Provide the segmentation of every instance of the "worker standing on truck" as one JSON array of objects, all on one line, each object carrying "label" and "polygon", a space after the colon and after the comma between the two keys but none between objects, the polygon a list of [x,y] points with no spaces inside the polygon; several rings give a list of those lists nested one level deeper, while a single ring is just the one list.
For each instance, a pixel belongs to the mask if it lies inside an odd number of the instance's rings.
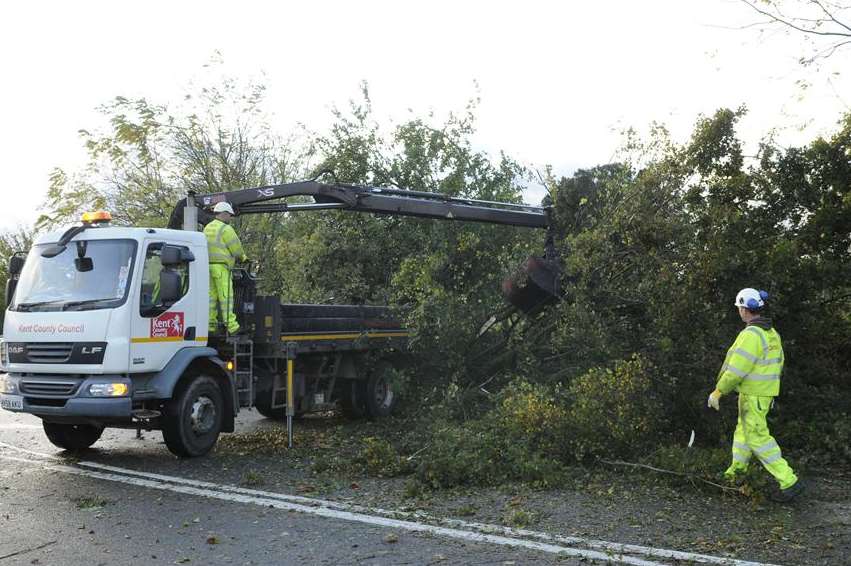
[{"label": "worker standing on truck", "polygon": [[234,229],[228,224],[234,213],[232,206],[227,202],[218,202],[214,207],[215,218],[205,226],[204,231],[208,244],[209,256],[210,285],[209,290],[210,301],[209,316],[209,326],[210,332],[216,332],[218,325],[219,315],[229,334],[238,333],[239,327],[233,308],[234,299],[231,271],[236,261],[248,261],[240,240]]},{"label": "worker standing on truck", "polygon": [[783,502],[791,500],[802,491],[803,485],[782,455],[780,447],[769,432],[766,417],[780,390],[780,379],[785,359],[780,336],[773,327],[771,319],[765,316],[764,307],[769,293],[746,287],[737,294],[735,301],[741,320],[747,324],[728,351],[720,372],[715,390],[708,397],[708,407],[720,410],[720,397],[734,390],[739,393],[738,406],[738,418],[733,437],[732,452],[732,463],[724,473],[725,477],[731,480],[746,470],[753,454],[779,483],[780,491],[773,499]]}]

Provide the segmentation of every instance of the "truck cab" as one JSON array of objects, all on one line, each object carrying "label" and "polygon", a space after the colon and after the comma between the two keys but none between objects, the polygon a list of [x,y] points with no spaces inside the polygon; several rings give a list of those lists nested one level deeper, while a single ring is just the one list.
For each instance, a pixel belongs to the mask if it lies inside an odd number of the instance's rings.
[{"label": "truck cab", "polygon": [[184,423],[163,424],[164,435],[172,451],[187,455],[207,451],[221,430],[232,430],[235,412],[234,389],[225,364],[207,344],[209,318],[207,244],[203,233],[179,230],[109,226],[108,215],[84,217],[83,225],[39,237],[23,262],[12,262],[13,281],[0,344],[0,365],[7,375],[0,378],[0,405],[3,409],[30,413],[42,418],[47,435],[56,445],[73,450],[88,447],[99,438],[105,426],[132,428],[182,410],[172,401],[200,379],[202,394],[191,400]]}]

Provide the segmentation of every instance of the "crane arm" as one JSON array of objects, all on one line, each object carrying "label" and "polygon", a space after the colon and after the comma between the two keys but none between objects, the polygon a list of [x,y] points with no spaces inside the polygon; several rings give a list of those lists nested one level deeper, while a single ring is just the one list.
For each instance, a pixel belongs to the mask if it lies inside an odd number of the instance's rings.
[{"label": "crane arm", "polygon": [[[381,214],[489,223],[536,228],[547,228],[549,224],[549,209],[525,205],[451,197],[436,193],[338,183],[329,184],[311,180],[217,193],[190,196],[193,205],[205,210],[222,201],[229,202],[241,214],[337,209]],[[169,228],[181,228],[183,223],[182,212],[188,201],[182,200],[176,207],[169,221]],[[285,197],[308,196],[313,198],[314,203],[295,203],[281,202]],[[202,213],[200,218],[203,224],[207,220]]]},{"label": "crane arm", "polygon": [[[554,243],[553,226],[550,221],[551,208],[445,196],[441,194],[392,188],[335,183],[330,184],[309,180],[224,192],[198,195],[191,193],[177,204],[169,219],[169,228],[197,229],[198,222],[205,224],[214,218],[209,210],[220,202],[229,202],[238,214],[247,214],[337,209],[351,211],[446,220],[469,221],[543,229],[547,230],[542,257],[530,257],[517,272],[517,277],[510,277],[503,282],[502,291],[508,301],[523,312],[532,313],[561,297],[560,280],[560,261]],[[282,199],[299,196],[310,196],[314,202],[287,202]]]}]

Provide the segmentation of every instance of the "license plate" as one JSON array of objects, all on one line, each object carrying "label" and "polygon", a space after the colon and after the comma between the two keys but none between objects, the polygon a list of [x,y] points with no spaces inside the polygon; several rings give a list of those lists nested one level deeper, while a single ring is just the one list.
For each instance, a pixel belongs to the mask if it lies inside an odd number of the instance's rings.
[{"label": "license plate", "polygon": [[0,395],[0,409],[16,410],[23,411],[23,396]]}]

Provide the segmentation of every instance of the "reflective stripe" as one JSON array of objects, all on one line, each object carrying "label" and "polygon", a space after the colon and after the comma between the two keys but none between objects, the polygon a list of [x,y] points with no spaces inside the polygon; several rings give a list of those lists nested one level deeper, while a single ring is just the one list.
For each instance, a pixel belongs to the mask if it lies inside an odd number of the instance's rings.
[{"label": "reflective stripe", "polygon": [[760,337],[763,349],[763,352],[768,353],[768,347],[767,340],[765,336],[764,331],[758,327],[754,326],[747,326],[746,330],[756,334]]},{"label": "reflective stripe", "polygon": [[751,374],[749,375],[743,376],[743,379],[749,381],[774,381],[780,379],[780,375],[776,374],[758,375]]},{"label": "reflective stripe", "polygon": [[775,440],[773,440],[761,446],[757,447],[756,446],[753,450],[759,454],[765,453],[775,448],[778,448],[778,445]]},{"label": "reflective stripe", "polygon": [[738,369],[731,365],[727,365],[726,370],[731,372],[740,377],[747,379],[748,377],[748,373]]},{"label": "reflective stripe", "polygon": [[759,457],[762,463],[765,464],[770,464],[777,461],[782,458],[782,456],[781,452],[779,452],[775,454],[765,458]]},{"label": "reflective stripe", "polygon": [[751,451],[750,447],[746,445],[736,441],[734,441],[733,446],[738,449],[744,451],[748,453],[752,452]]},{"label": "reflective stripe", "polygon": [[756,361],[757,365],[771,365],[782,362],[782,358],[778,357],[777,358],[773,358],[759,361]]},{"label": "reflective stripe", "polygon": [[211,252],[209,255],[209,263],[221,263],[228,264],[230,260],[230,255],[221,254],[219,253]]},{"label": "reflective stripe", "polygon": [[760,363],[759,358],[740,348],[734,349],[734,353],[738,354],[745,358],[754,363]]},{"label": "reflective stripe", "polygon": [[228,231],[229,225],[218,220],[213,220],[204,230],[208,245],[209,261],[210,264],[222,264],[228,267],[232,267],[234,263],[234,254],[232,254],[225,241]]},{"label": "reflective stripe", "polygon": [[746,464],[749,463],[750,457],[750,455],[746,456],[741,455],[737,452],[733,452],[733,460]]}]

